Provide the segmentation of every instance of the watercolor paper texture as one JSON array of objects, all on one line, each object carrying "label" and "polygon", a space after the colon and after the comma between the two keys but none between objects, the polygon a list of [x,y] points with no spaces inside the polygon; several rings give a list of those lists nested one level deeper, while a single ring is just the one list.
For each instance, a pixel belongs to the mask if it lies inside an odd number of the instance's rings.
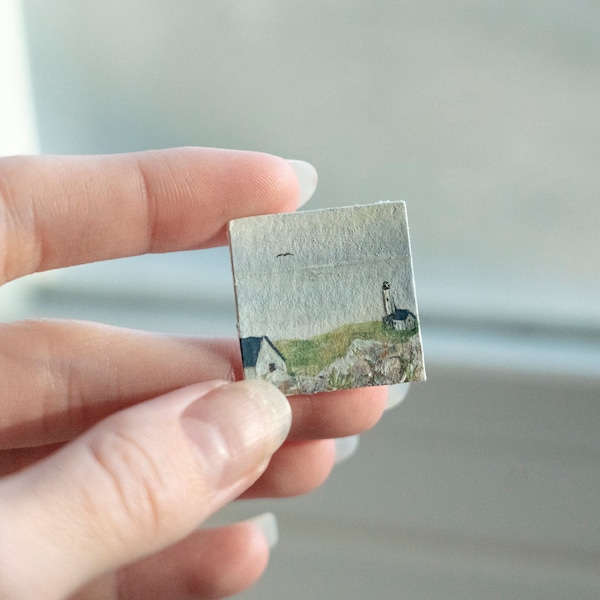
[{"label": "watercolor paper texture", "polygon": [[405,206],[404,202],[386,202],[378,204],[244,218],[229,222],[229,234],[238,316],[238,325],[245,379],[261,378],[271,382],[288,395],[424,380],[425,375]]}]

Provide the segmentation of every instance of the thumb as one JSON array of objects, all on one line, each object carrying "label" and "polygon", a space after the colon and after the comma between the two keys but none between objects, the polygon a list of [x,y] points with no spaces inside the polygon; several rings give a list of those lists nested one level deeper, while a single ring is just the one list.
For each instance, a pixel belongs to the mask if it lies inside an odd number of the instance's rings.
[{"label": "thumb", "polygon": [[62,598],[96,575],[161,549],[186,535],[213,512],[251,485],[265,469],[271,456],[284,440],[290,428],[291,412],[287,400],[275,387],[260,381],[232,383],[209,382],[178,390],[112,415],[47,459],[1,482],[0,493],[0,598]]}]

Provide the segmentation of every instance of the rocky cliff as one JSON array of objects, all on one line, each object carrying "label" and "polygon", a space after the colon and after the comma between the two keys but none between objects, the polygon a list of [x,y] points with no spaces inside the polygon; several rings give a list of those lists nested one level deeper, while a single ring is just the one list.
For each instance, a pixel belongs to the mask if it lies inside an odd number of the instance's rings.
[{"label": "rocky cliff", "polygon": [[357,339],[352,341],[345,356],[336,360],[314,377],[304,376],[290,377],[284,385],[286,393],[302,393],[309,394],[325,391],[387,384],[391,382],[400,383],[422,378],[419,356],[419,336],[414,336],[405,342],[392,344],[377,341]]}]

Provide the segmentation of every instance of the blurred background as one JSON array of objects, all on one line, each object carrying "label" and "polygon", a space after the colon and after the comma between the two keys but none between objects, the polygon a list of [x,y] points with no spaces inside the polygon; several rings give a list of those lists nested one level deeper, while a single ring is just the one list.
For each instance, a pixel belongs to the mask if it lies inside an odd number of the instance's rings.
[{"label": "blurred background", "polygon": [[[109,153],[184,145],[216,146],[258,150],[312,162],[320,172],[319,186],[307,209],[400,199],[407,202],[429,382],[413,385],[407,399],[362,439],[357,455],[336,469],[325,487],[302,499],[238,503],[221,518],[243,518],[269,509],[279,515],[281,538],[264,579],[242,598],[330,599],[599,598],[600,591],[600,4],[591,0],[454,0],[368,0],[281,2],[270,0],[53,0],[0,0],[4,71],[0,71],[0,152]],[[41,274],[6,286],[0,297],[0,318],[72,317],[184,334],[235,335],[235,310],[227,250],[215,250],[121,260]]]}]

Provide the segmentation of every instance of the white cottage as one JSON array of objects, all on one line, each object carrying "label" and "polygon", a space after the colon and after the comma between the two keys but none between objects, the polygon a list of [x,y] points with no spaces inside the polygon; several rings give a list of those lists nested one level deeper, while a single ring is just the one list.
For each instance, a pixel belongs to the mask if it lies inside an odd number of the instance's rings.
[{"label": "white cottage", "polygon": [[267,336],[251,337],[242,338],[240,342],[245,379],[263,379],[275,384],[277,384],[288,378],[287,371],[287,366],[284,357]]},{"label": "white cottage", "polygon": [[409,331],[413,329],[417,326],[417,319],[415,314],[408,310],[399,309],[395,309],[393,313],[384,317],[384,323],[388,326],[399,331]]}]

